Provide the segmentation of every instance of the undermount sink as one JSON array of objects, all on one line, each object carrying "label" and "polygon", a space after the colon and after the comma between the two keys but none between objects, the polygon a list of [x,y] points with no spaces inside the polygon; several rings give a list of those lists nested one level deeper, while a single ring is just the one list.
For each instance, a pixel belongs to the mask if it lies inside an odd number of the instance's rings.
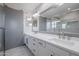
[{"label": "undermount sink", "polygon": [[71,46],[75,45],[73,44],[75,43],[68,40],[62,40],[54,38],[52,39],[48,39],[50,40],[60,44]]}]

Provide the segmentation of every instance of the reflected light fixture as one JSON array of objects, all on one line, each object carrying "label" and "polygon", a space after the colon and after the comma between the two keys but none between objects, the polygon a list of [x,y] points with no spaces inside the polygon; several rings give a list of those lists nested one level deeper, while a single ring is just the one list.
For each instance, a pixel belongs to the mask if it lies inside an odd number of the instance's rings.
[{"label": "reflected light fixture", "polygon": [[37,17],[41,15],[38,14],[40,13],[38,12],[34,14],[33,17]]},{"label": "reflected light fixture", "polygon": [[66,9],[69,10],[71,10],[71,8]]},{"label": "reflected light fixture", "polygon": [[32,20],[31,16],[30,18],[27,18],[27,21],[31,21]]},{"label": "reflected light fixture", "polygon": [[32,23],[29,23],[29,26],[32,26]]}]

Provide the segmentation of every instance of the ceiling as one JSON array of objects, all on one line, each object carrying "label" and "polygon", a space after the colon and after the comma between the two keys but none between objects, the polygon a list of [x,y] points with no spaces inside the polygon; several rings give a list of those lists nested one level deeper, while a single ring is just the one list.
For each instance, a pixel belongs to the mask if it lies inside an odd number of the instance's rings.
[{"label": "ceiling", "polygon": [[13,8],[19,10],[24,10],[25,12],[29,12],[34,10],[40,3],[6,3],[7,6],[11,8]]},{"label": "ceiling", "polygon": [[[57,17],[61,17],[72,10],[77,9],[79,9],[79,3],[64,3],[64,4],[56,8],[53,8],[49,10],[42,14],[41,15],[48,18]],[[69,7],[70,10],[68,10]]]},{"label": "ceiling", "polygon": [[41,12],[45,10],[46,9],[51,6],[55,6],[57,4],[55,3],[6,3],[4,4],[11,8],[19,10],[22,10],[29,16],[38,11]]},{"label": "ceiling", "polygon": [[[47,17],[47,18],[52,18],[52,17],[60,17],[63,16],[65,13],[69,12],[68,8],[70,8],[70,10],[77,9],[79,8],[79,3],[65,3],[59,6],[57,6],[57,3],[5,3],[5,5],[7,5],[8,7],[13,8],[18,10],[23,10],[26,16],[30,17],[29,16],[32,16],[35,12],[40,12],[40,13],[44,11],[46,11],[40,15],[44,17]],[[52,7],[51,6],[52,6]],[[50,7],[51,7],[51,8]]]},{"label": "ceiling", "polygon": [[28,16],[32,14],[34,9],[41,4],[39,3],[6,3],[4,4],[11,8],[18,10],[23,10]]}]

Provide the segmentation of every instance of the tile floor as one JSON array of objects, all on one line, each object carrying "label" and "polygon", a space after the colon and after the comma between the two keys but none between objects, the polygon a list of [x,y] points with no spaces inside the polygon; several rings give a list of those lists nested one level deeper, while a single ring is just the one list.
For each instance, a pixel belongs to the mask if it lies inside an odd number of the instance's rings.
[{"label": "tile floor", "polygon": [[0,51],[0,56],[3,56],[4,55],[3,51]]},{"label": "tile floor", "polygon": [[[22,46],[14,48],[7,50],[6,49],[5,55],[8,56],[33,56],[33,55],[30,51],[26,46]],[[3,53],[1,52],[0,52],[1,54]]]}]

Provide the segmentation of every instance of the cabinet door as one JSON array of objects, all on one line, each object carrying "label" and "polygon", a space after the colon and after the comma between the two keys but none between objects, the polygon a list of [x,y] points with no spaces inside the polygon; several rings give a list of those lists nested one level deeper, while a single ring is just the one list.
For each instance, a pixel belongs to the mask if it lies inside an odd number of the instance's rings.
[{"label": "cabinet door", "polygon": [[49,56],[50,52],[48,48],[47,46],[46,48],[46,42],[39,39],[38,42],[39,50],[38,55],[41,56]]},{"label": "cabinet door", "polygon": [[32,41],[30,36],[28,39],[28,47],[31,51],[32,47]]},{"label": "cabinet door", "polygon": [[39,54],[37,55],[42,56],[50,56],[51,55],[51,51],[46,47],[39,47]]},{"label": "cabinet door", "polygon": [[24,39],[24,43],[27,47],[28,46],[28,42],[29,36],[25,35]]},{"label": "cabinet door", "polygon": [[51,56],[55,56],[55,53],[53,52],[53,48],[50,44],[46,43],[46,48],[48,48],[49,52],[49,54],[47,55]]},{"label": "cabinet door", "polygon": [[22,45],[23,41],[23,11],[19,10],[18,11],[14,9],[8,8],[10,7],[5,6],[4,8],[5,14],[5,50],[12,48],[14,48],[18,46]]},{"label": "cabinet door", "polygon": [[[34,55],[37,56],[38,56],[38,52],[39,50],[37,45],[35,45],[37,44],[33,45],[31,50]],[[34,44],[34,43],[33,42],[33,44]]]},{"label": "cabinet door", "polygon": [[62,49],[52,44],[48,44],[49,50],[50,50],[52,55],[57,56],[69,56],[69,53],[66,51],[65,51]]}]

